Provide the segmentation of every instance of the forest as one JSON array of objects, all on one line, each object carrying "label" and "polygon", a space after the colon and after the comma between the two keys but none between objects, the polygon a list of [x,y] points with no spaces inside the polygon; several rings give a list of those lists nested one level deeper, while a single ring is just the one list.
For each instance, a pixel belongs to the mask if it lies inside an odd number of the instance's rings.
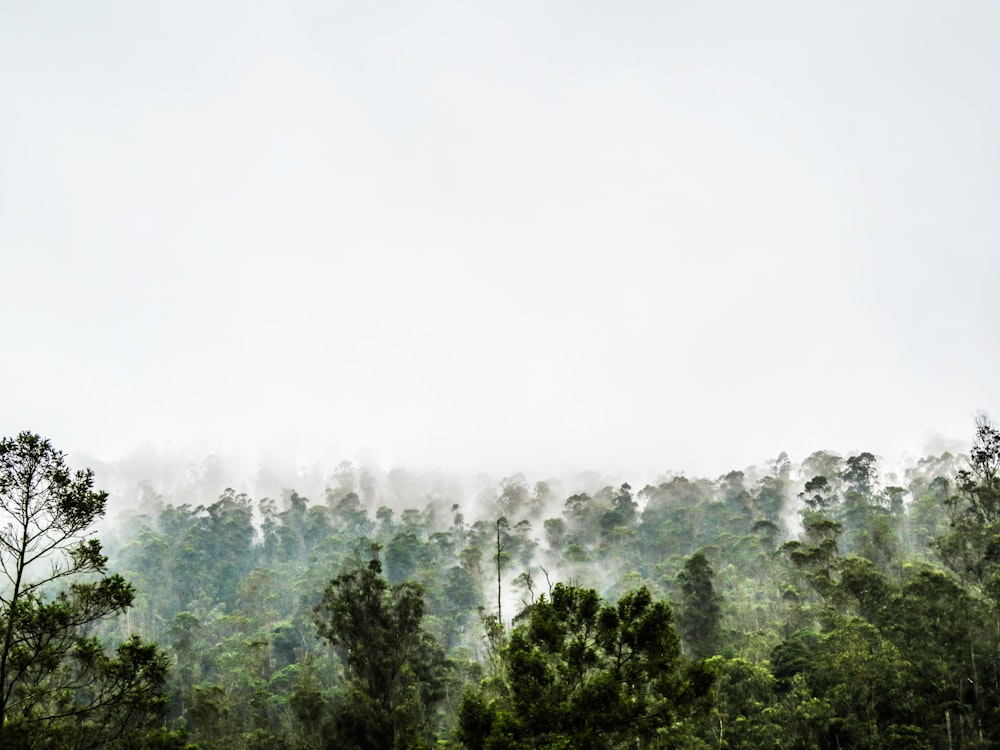
[{"label": "forest", "polygon": [[976,419],[969,452],[926,456],[892,474],[873,453],[815,452],[794,463],[788,456],[709,479],[670,473],[641,488],[591,475],[531,482],[520,474],[484,483],[470,498],[465,485],[440,475],[374,471],[342,462],[308,498],[291,486],[274,496],[253,497],[233,490],[199,498],[196,481],[184,492],[161,492],[150,482],[131,485],[129,498],[109,497],[88,468],[70,467],[64,454],[41,436],[26,432],[0,441],[0,747],[13,749],[272,750],[467,748],[481,750],[532,748],[833,749],[850,748],[965,749],[1000,747],[1000,429],[985,414]]}]

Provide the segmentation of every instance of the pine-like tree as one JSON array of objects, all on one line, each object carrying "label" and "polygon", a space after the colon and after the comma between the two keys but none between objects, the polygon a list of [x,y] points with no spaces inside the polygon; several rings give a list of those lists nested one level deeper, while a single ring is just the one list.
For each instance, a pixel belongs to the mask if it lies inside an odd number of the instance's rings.
[{"label": "pine-like tree", "polygon": [[678,577],[682,594],[677,613],[677,623],[685,645],[695,658],[706,658],[718,653],[721,643],[720,623],[721,619],[721,598],[715,591],[713,581],[713,571],[705,555],[700,551],[693,554],[686,562]]},{"label": "pine-like tree", "polygon": [[119,575],[106,575],[106,562],[100,542],[90,536],[90,528],[105,511],[107,494],[93,489],[93,474],[90,470],[73,473],[65,466],[64,455],[39,436],[28,432],[0,441],[0,748],[91,748],[137,733],[160,720],[167,705],[162,691],[168,662],[156,646],[132,637],[111,651],[91,633],[93,624],[125,611],[133,601],[133,587]]}]

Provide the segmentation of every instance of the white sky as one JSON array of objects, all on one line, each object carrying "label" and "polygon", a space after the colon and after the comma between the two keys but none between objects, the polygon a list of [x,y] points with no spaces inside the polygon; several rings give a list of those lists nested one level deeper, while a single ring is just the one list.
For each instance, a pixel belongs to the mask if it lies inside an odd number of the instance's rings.
[{"label": "white sky", "polygon": [[587,468],[642,476],[672,468],[713,475],[787,452],[798,460],[816,449],[920,452],[931,435],[970,438],[977,410],[997,411],[1000,364],[1000,2],[431,2],[53,2],[0,0],[0,433],[39,431],[61,448],[110,458],[145,442],[186,446],[196,439],[254,450],[276,445],[315,456],[457,470],[545,473]]}]

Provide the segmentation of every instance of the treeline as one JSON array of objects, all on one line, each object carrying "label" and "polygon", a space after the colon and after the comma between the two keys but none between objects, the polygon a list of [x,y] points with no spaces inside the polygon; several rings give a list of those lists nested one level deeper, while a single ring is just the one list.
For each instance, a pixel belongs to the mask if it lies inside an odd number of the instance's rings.
[{"label": "treeline", "polygon": [[126,515],[108,541],[108,569],[131,583],[134,595],[118,616],[89,626],[107,642],[158,643],[164,662],[159,708],[113,741],[124,747],[316,749],[337,748],[986,748],[1000,743],[1000,431],[982,417],[969,456],[940,455],[920,460],[901,476],[883,476],[875,455],[816,452],[796,466],[783,455],[766,467],[732,472],[713,480],[672,476],[637,490],[625,483],[599,487],[507,478],[469,502],[454,485],[395,474],[391,491],[362,471],[342,466],[323,497],[254,498],[230,490],[201,505],[161,498],[144,512]]}]

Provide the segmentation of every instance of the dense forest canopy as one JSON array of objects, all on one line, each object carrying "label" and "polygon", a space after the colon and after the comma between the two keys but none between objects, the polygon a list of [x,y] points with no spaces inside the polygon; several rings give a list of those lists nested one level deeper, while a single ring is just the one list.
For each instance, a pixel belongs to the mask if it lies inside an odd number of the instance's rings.
[{"label": "dense forest canopy", "polygon": [[71,472],[50,443],[30,432],[3,441],[0,459],[2,594],[0,601],[0,738],[4,747],[78,747],[320,750],[326,748],[983,748],[1000,744],[1000,430],[982,415],[968,455],[929,455],[891,475],[873,453],[815,452],[795,463],[784,454],[765,465],[706,479],[673,474],[640,488],[589,477],[531,482],[519,474],[485,484],[470,498],[459,481],[395,471],[383,476],[345,462],[326,478],[320,496],[305,496],[291,486],[274,496],[254,497],[232,490],[200,498],[197,472],[182,492],[136,482],[112,514],[90,471]]}]

